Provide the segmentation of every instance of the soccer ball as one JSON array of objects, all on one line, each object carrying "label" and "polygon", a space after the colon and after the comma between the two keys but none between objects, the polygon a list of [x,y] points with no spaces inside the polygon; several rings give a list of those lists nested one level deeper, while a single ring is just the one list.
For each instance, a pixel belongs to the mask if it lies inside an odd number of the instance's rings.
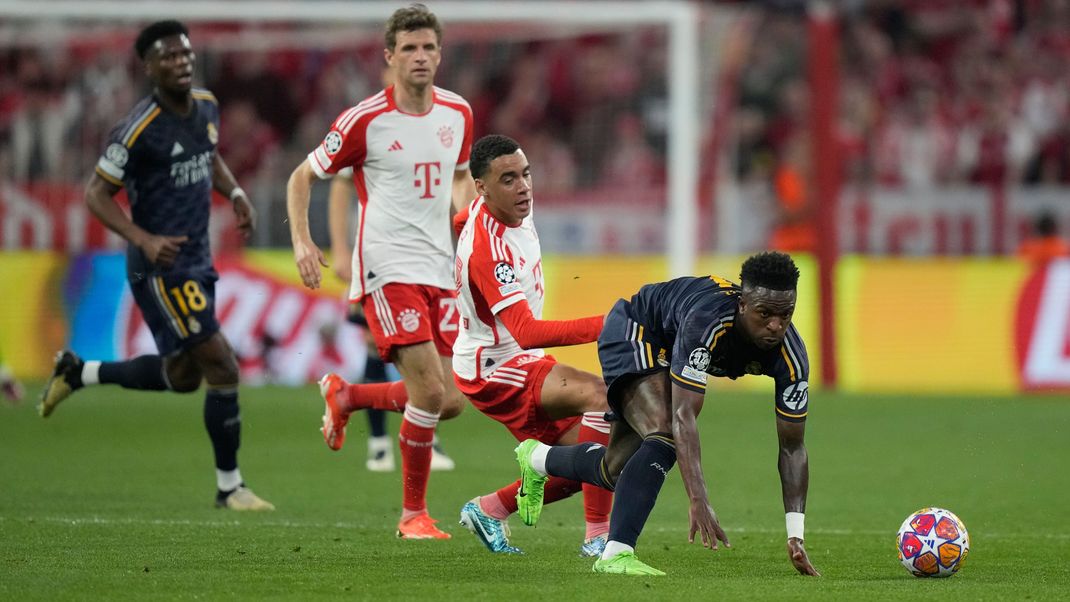
[{"label": "soccer ball", "polygon": [[969,550],[969,536],[963,522],[952,512],[939,508],[923,508],[907,517],[898,531],[897,543],[898,559],[909,572],[918,577],[951,577],[965,564]]}]

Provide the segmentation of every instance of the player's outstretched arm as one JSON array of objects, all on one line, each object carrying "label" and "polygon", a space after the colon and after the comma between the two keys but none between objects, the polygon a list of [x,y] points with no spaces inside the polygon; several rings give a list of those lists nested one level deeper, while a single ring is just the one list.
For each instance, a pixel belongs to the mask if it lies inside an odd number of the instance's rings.
[{"label": "player's outstretched arm", "polygon": [[310,199],[311,183],[318,178],[306,158],[292,173],[287,184],[287,211],[296,264],[300,275],[305,286],[312,289],[319,288],[321,281],[321,273],[320,266],[327,267],[327,262],[323,254],[312,240],[309,227],[308,214]]},{"label": "player's outstretched arm", "polygon": [[239,185],[220,154],[216,152],[213,159],[213,185],[214,189],[232,201],[238,228],[244,240],[248,241],[255,229],[257,214],[255,208],[245,192]]},{"label": "player's outstretched arm", "polygon": [[805,509],[808,486],[808,455],[804,444],[805,422],[792,422],[777,418],[777,429],[780,449],[779,454],[778,465],[782,486],[784,508],[788,518],[789,537],[787,543],[787,550],[793,566],[803,575],[819,576],[820,574],[812,565],[805,550],[802,534],[802,519]]},{"label": "player's outstretched arm", "polygon": [[583,344],[596,341],[600,333],[605,317],[601,315],[571,320],[540,320],[535,318],[526,300],[520,300],[505,308],[497,314],[508,331],[523,349],[537,349],[545,347],[565,346]]},{"label": "player's outstretched arm", "polygon": [[689,514],[689,542],[694,542],[696,532],[700,535],[703,546],[713,550],[718,549],[718,541],[724,542],[725,547],[731,547],[727,536],[719,524],[717,517],[709,501],[701,463],[701,448],[696,421],[703,404],[704,394],[685,389],[673,383],[671,387],[672,407],[672,427],[678,460],[684,485],[690,501]]},{"label": "player's outstretched arm", "polygon": [[335,176],[331,181],[328,199],[328,228],[330,237],[331,261],[334,273],[343,281],[350,282],[352,275],[352,250],[349,244],[348,220],[351,197],[350,191],[353,185],[348,178],[341,176]]},{"label": "player's outstretched arm", "polygon": [[91,211],[107,228],[123,237],[127,241],[141,250],[149,262],[162,267],[169,267],[177,257],[182,243],[187,240],[187,236],[165,236],[151,234],[134,223],[113,198],[121,188],[104,179],[94,171],[86,185],[85,198],[87,205]]}]

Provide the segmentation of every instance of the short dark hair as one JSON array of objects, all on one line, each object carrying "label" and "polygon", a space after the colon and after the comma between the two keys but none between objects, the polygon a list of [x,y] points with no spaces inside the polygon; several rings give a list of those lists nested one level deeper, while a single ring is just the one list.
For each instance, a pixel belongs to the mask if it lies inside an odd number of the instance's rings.
[{"label": "short dark hair", "polygon": [[750,257],[743,263],[740,276],[742,288],[749,289],[760,287],[777,291],[796,290],[800,272],[790,256],[784,253],[775,251],[768,251],[759,253]]},{"label": "short dark hair", "polygon": [[498,157],[515,153],[520,147],[519,143],[507,136],[494,134],[481,137],[473,146],[470,157],[470,170],[473,178],[478,179],[483,177],[489,169],[491,162]]},{"label": "short dark hair", "polygon": [[136,39],[134,47],[138,57],[144,60],[149,49],[159,40],[167,36],[182,34],[188,36],[189,32],[186,26],[182,23],[176,20],[165,20],[153,23],[142,30]]},{"label": "short dark hair", "polygon": [[385,34],[385,44],[387,49],[393,51],[396,45],[397,32],[404,31],[410,32],[422,29],[431,29],[435,32],[437,41],[441,45],[442,35],[442,28],[435,14],[430,11],[426,5],[415,3],[407,7],[396,10],[386,23]]}]

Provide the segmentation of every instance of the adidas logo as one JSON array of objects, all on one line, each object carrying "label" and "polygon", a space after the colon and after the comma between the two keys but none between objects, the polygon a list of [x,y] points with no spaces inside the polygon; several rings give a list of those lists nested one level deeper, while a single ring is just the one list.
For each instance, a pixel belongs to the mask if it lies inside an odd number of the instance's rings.
[{"label": "adidas logo", "polygon": [[177,156],[183,153],[184,149],[179,142],[176,141],[172,149],[170,154],[172,157]]},{"label": "adidas logo", "polygon": [[403,150],[403,148],[400,142],[396,140],[395,140],[392,145],[388,148],[388,152],[394,151],[398,151]]}]

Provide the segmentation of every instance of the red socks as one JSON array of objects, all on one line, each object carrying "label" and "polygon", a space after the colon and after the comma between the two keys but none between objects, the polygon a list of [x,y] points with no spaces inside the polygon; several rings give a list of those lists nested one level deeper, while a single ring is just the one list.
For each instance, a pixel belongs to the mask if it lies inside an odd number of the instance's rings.
[{"label": "red socks", "polygon": [[409,397],[403,381],[396,381],[387,383],[361,384],[347,384],[344,388],[341,398],[346,409],[350,412],[365,409],[374,409],[395,412],[404,412]]},{"label": "red socks", "polygon": [[402,460],[403,494],[403,521],[426,510],[426,492],[429,478],[432,449],[432,442],[438,420],[438,415],[408,405],[404,411],[404,416],[399,435],[399,443]]}]

